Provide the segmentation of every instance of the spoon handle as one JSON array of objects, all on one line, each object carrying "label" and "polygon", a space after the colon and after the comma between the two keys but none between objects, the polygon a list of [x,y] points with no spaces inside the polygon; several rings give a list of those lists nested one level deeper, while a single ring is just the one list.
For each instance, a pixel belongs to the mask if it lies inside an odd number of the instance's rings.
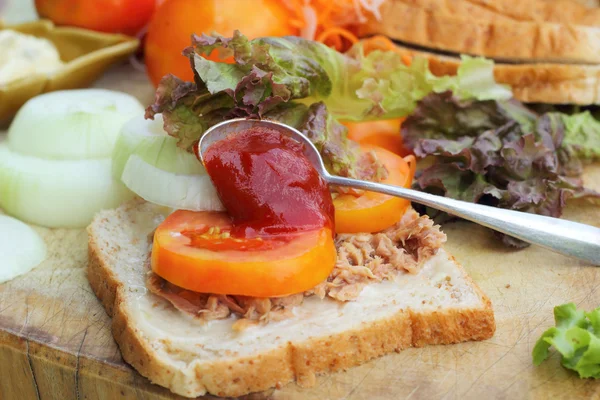
[{"label": "spoon handle", "polygon": [[487,227],[530,243],[538,245],[553,251],[578,258],[596,265],[600,265],[600,229],[592,226],[560,219],[466,202],[422,192],[397,186],[382,184],[330,175],[326,177],[329,184],[340,186],[344,186],[392,195],[434,208]]}]

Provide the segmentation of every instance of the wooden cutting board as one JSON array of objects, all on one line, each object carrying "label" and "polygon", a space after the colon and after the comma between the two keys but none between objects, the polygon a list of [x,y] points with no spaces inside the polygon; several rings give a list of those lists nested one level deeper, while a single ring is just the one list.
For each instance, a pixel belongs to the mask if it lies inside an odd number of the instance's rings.
[{"label": "wooden cutting board", "polygon": [[[510,251],[498,244],[491,232],[475,225],[461,222],[448,224],[443,227],[448,236],[447,248],[468,271],[493,302],[497,324],[497,333],[488,341],[411,349],[383,357],[345,372],[319,378],[314,388],[302,389],[293,384],[270,392],[253,395],[248,398],[299,399],[410,399],[549,398],[600,398],[600,382],[578,379],[575,374],[562,368],[556,355],[539,367],[532,366],[531,350],[539,335],[553,323],[552,307],[570,301],[587,310],[600,306],[600,269],[535,247],[519,251]],[[32,272],[0,286],[0,399],[180,399],[167,390],[152,384],[124,363],[110,332],[110,321],[86,281],[87,236],[84,230],[52,230],[37,228],[49,246],[49,259]],[[124,65],[110,71],[96,86],[130,92],[146,104],[151,100],[153,91],[143,74]],[[600,226],[600,207],[580,202],[571,202],[565,213],[565,218]],[[600,191],[600,165],[587,167],[585,178],[588,185]]]}]

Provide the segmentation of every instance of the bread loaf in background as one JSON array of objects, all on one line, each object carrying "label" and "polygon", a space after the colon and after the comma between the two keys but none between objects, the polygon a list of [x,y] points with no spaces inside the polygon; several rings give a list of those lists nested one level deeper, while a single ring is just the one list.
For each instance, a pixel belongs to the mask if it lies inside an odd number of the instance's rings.
[{"label": "bread loaf in background", "polygon": [[460,62],[460,54],[488,57],[496,62],[494,73],[497,81],[511,85],[516,99],[526,102],[590,105],[600,103],[600,8],[595,7],[599,1],[557,0],[387,0],[380,6],[381,19],[372,16],[362,29],[361,35],[385,35],[395,41],[401,54],[423,56],[429,59],[432,71],[436,75],[455,74]]},{"label": "bread loaf in background", "polygon": [[[365,24],[363,34],[381,34],[404,43],[443,51],[489,57],[499,61],[514,62],[543,62],[585,64],[600,63],[600,27],[566,24],[527,21],[523,22],[503,19],[475,18],[468,15],[457,15],[435,11],[409,4],[407,0],[389,0],[381,6],[381,20]],[[410,0],[411,3],[428,4],[436,0]]]},{"label": "bread loaf in background", "polygon": [[600,26],[600,8],[590,8],[578,2],[571,0],[527,0],[521,1],[511,0],[391,0],[386,0],[387,8],[393,3],[401,3],[426,10],[426,11],[473,19],[484,19],[490,21],[529,22],[571,24],[589,26]]},{"label": "bread loaf in background", "polygon": [[[572,0],[570,1],[575,2],[583,5],[589,8],[600,7],[600,1],[598,0]],[[554,0],[544,0],[547,1],[556,1]]]},{"label": "bread loaf in background", "polygon": [[[515,99],[523,102],[559,104],[577,104],[581,105],[600,104],[600,65],[581,65],[542,63],[538,64],[530,63],[514,64],[496,63],[493,71],[497,82],[511,85]],[[424,57],[428,59],[432,73],[439,76],[444,75],[455,75],[461,61],[458,56],[440,54],[434,52],[416,49],[401,45],[396,46],[401,55]]]}]

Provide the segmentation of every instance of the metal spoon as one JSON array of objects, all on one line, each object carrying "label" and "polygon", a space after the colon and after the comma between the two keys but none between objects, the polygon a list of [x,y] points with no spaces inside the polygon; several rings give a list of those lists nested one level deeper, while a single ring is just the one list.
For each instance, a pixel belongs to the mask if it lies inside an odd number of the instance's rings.
[{"label": "metal spoon", "polygon": [[563,254],[581,259],[596,265],[600,265],[600,229],[592,226],[560,219],[466,202],[396,186],[330,175],[326,170],[320,154],[311,141],[296,129],[275,121],[244,119],[235,119],[222,122],[208,129],[199,142],[198,151],[200,158],[212,144],[253,127],[265,127],[274,129],[284,135],[304,144],[304,154],[327,183],[331,185],[344,186],[396,196],[446,212],[525,241]]}]

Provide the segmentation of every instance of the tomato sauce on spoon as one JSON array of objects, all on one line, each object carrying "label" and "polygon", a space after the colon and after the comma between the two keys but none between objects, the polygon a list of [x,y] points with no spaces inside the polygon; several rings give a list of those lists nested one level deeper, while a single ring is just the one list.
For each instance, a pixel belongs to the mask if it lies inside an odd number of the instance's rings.
[{"label": "tomato sauce on spoon", "polygon": [[264,297],[284,296],[309,290],[327,278],[334,266],[336,259],[334,217],[335,213],[331,195],[326,184],[303,153],[301,144],[270,128],[254,127],[213,144],[203,154],[204,163],[227,212],[197,212],[180,210],[173,213],[155,230],[150,267],[155,273],[176,286],[196,292]]},{"label": "tomato sauce on spoon", "polygon": [[213,144],[207,149],[204,158],[205,166],[232,221],[231,235],[248,238],[290,234],[327,228],[333,229],[335,212],[330,192],[327,185],[303,153],[301,144],[268,127],[254,127]]}]

